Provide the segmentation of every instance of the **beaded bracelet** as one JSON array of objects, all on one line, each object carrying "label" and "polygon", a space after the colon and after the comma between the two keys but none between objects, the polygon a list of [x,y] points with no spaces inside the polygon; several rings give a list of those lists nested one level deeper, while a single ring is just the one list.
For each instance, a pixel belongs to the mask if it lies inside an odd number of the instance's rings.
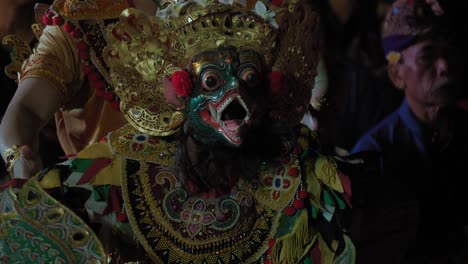
[{"label": "beaded bracelet", "polygon": [[6,165],[7,171],[11,174],[9,175],[13,175],[13,169],[16,162],[20,157],[21,155],[20,151],[21,147],[17,145],[13,145],[13,146],[5,150],[3,154],[4,154]]}]

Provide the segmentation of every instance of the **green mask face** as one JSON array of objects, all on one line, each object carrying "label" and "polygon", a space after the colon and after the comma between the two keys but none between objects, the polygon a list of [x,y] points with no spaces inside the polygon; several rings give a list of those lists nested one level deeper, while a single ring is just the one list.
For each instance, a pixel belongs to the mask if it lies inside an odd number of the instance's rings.
[{"label": "green mask face", "polygon": [[195,81],[194,90],[189,102],[189,113],[191,124],[194,129],[194,137],[204,143],[222,142],[232,146],[237,146],[241,145],[252,122],[259,99],[263,92],[263,57],[258,53],[252,50],[238,50],[232,47],[224,47],[213,51],[203,52],[193,57],[190,67],[190,71]]}]

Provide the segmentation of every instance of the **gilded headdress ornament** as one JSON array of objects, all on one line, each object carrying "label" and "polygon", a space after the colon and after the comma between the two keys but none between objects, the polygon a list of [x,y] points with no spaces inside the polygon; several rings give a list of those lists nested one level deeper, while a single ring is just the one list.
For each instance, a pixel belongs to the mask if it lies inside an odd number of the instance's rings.
[{"label": "gilded headdress ornament", "polygon": [[281,119],[293,125],[299,122],[306,110],[313,86],[318,60],[318,16],[306,2],[285,2],[275,5],[259,1],[254,3],[250,1],[244,2],[220,0],[190,0],[188,1],[170,1],[162,2],[156,16],[148,16],[135,9],[127,9],[121,14],[119,22],[108,27],[107,32],[108,45],[103,54],[110,71],[111,77],[115,90],[121,101],[121,110],[129,121],[140,131],[159,136],[174,134],[183,125],[185,118],[185,101],[178,97],[171,86],[170,77],[175,72],[185,68],[191,57],[203,50],[215,49],[226,44],[241,49],[252,49],[263,55],[266,63],[272,70],[283,71],[289,88],[287,94],[277,95],[272,100],[271,116],[276,119]]}]

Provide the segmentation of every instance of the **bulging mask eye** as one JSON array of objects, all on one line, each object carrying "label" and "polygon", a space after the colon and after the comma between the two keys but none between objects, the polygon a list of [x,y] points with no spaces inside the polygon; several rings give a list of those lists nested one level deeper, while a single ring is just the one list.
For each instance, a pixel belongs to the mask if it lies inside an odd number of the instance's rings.
[{"label": "bulging mask eye", "polygon": [[208,70],[202,74],[201,82],[201,86],[203,90],[210,91],[214,91],[218,89],[219,89],[222,84],[221,78],[219,72],[215,70]]},{"label": "bulging mask eye", "polygon": [[248,87],[253,87],[259,84],[259,74],[257,70],[255,68],[251,67],[248,67],[244,69],[243,68],[239,75],[240,79],[241,79],[246,83]]}]

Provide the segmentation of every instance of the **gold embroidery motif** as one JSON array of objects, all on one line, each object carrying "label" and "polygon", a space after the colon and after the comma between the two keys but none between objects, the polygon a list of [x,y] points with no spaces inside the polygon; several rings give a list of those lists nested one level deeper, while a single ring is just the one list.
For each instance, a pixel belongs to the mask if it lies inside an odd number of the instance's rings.
[{"label": "gold embroidery motif", "polygon": [[141,133],[130,125],[128,124],[123,127],[109,134],[107,138],[108,143],[114,153],[121,156],[137,160],[148,161],[166,165],[175,165],[175,156],[179,142],[177,140],[173,141],[163,139],[165,138],[156,137]]},{"label": "gold embroidery motif", "polygon": [[[212,228],[207,231],[197,233],[195,238],[184,232],[187,224],[182,221],[171,221],[167,215],[172,207],[168,207],[154,199],[155,195],[165,197],[172,194],[174,185],[173,181],[158,181],[157,175],[164,173],[168,179],[173,174],[168,167],[156,164],[127,160],[122,176],[122,188],[127,215],[137,237],[156,263],[252,263],[259,260],[266,250],[268,240],[274,237],[279,225],[279,221],[283,213],[276,211],[261,203],[244,202],[247,193],[255,193],[246,185],[242,195],[232,195],[231,199],[236,199],[238,204],[241,205],[239,221],[231,228],[224,230],[220,230]],[[179,196],[174,196],[175,201],[186,201],[192,197],[186,193],[187,197]],[[223,210],[235,210],[232,206]],[[181,188],[179,193],[184,193]],[[175,202],[170,204],[175,206]]]},{"label": "gold embroidery motif", "polygon": [[61,99],[62,103],[66,103],[69,100],[73,93],[69,88],[68,90],[65,82],[66,74],[65,69],[59,59],[52,55],[48,54],[33,54],[26,60],[22,71],[20,80],[22,80],[31,77],[37,77],[42,78],[49,81],[54,84],[57,89],[61,95]]},{"label": "gold embroidery motif", "polygon": [[[171,142],[139,133],[137,130],[128,125],[115,132],[108,135],[108,142],[113,148],[113,152],[122,157],[127,157],[122,159],[122,187],[127,214],[137,237],[155,262],[174,263],[179,261],[183,263],[195,260],[195,263],[203,263],[203,261],[228,263],[234,259],[241,263],[252,263],[259,259],[265,253],[268,239],[275,237],[279,224],[280,219],[284,216],[283,209],[290,204],[297,194],[301,181],[298,159],[293,156],[281,163],[268,162],[259,168],[258,180],[259,184],[254,186],[245,182],[240,182],[238,194],[231,194],[231,198],[236,200],[242,215],[234,226],[224,229],[211,229],[207,226],[200,226],[190,234],[183,215],[179,215],[170,208],[192,208],[181,204],[176,206],[175,203],[191,200],[195,206],[197,198],[184,191],[171,168],[175,163],[175,154],[164,159],[157,153],[166,153],[169,147],[176,149],[179,141]],[[203,208],[195,210],[191,216],[210,215],[212,209],[207,211]],[[247,208],[253,204],[257,205],[254,211]],[[279,179],[283,180],[280,185],[274,183]],[[160,140],[150,143],[151,138]],[[153,148],[146,153],[145,148]],[[309,225],[307,220],[302,225]],[[297,236],[303,235],[300,231]],[[252,203],[251,199],[258,201]],[[233,206],[228,208],[235,210]],[[272,197],[278,198],[273,201]],[[251,202],[241,202],[247,200]]]}]

